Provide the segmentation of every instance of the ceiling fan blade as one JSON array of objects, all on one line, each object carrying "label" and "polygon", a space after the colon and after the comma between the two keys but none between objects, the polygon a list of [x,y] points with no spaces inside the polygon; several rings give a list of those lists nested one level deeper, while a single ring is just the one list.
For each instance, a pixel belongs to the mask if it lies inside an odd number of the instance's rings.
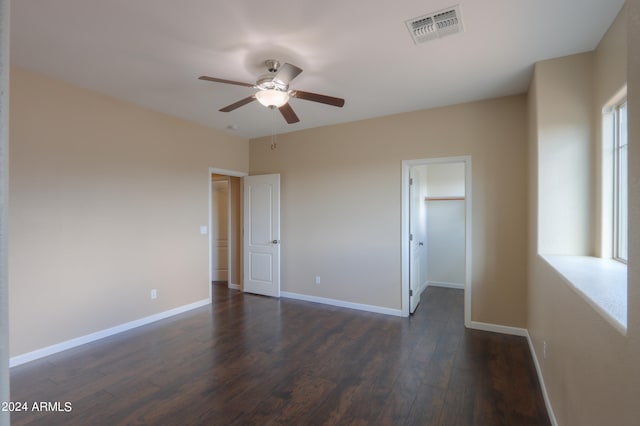
[{"label": "ceiling fan blade", "polygon": [[286,85],[287,85],[303,71],[302,69],[289,63],[284,63],[278,70],[273,78],[274,80],[279,81]]},{"label": "ceiling fan blade", "polygon": [[255,84],[252,84],[240,82],[229,80],[212,77],[206,76],[201,76],[200,75],[199,80],[203,80],[208,81],[221,83],[230,84],[253,88]]},{"label": "ceiling fan blade", "polygon": [[333,106],[340,107],[344,106],[345,100],[341,98],[334,97],[303,91],[292,91],[291,96],[296,98],[301,99],[322,103]]},{"label": "ceiling fan blade", "polygon": [[300,121],[298,117],[291,107],[288,103],[287,103],[282,106],[279,109],[288,124],[291,124],[296,123]]},{"label": "ceiling fan blade", "polygon": [[218,110],[221,112],[228,112],[232,111],[253,101],[256,100],[255,95],[251,96],[243,99]]}]

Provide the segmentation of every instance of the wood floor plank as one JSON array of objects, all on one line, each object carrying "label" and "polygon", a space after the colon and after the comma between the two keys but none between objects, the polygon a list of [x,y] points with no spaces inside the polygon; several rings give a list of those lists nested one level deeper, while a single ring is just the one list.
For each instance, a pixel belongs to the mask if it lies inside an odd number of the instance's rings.
[{"label": "wood floor plank", "polygon": [[406,425],[438,425],[439,421],[444,405],[444,395],[445,391],[438,387],[423,382],[417,391],[416,396],[407,417]]},{"label": "wood floor plank", "polygon": [[12,414],[13,425],[175,425],[215,424],[220,425],[292,425],[388,424],[393,425],[549,425],[549,421],[525,338],[465,329],[463,291],[428,287],[415,315],[406,319],[292,300],[269,298],[246,294],[215,285],[211,305],[11,369],[12,400],[17,401],[70,401],[72,412],[17,412]]}]

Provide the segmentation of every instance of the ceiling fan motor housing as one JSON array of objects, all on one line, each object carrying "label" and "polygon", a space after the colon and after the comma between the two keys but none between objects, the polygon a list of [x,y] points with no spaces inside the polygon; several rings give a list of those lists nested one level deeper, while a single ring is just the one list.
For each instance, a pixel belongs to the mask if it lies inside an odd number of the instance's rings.
[{"label": "ceiling fan motor housing", "polygon": [[273,59],[267,59],[264,63],[269,73],[261,75],[258,79],[256,83],[256,87],[262,90],[277,90],[286,92],[288,89],[288,83],[278,80],[274,78],[277,74],[277,72],[280,68],[280,61]]},{"label": "ceiling fan motor housing", "polygon": [[274,79],[275,73],[268,73],[270,74],[265,74],[259,77],[256,83],[256,87],[262,90],[271,90],[288,91],[288,84]]}]

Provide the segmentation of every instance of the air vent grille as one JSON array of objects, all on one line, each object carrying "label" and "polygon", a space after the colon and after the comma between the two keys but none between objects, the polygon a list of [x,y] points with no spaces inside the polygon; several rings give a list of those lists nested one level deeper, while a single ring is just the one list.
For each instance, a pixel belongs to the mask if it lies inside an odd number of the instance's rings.
[{"label": "air vent grille", "polygon": [[413,39],[416,44],[454,34],[463,32],[463,26],[459,6],[457,5],[446,9],[409,20],[405,22],[408,29]]}]

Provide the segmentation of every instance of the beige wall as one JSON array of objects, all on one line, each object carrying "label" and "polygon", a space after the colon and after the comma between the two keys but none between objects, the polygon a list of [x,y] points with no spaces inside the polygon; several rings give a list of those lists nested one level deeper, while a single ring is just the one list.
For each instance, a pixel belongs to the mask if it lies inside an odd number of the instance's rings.
[{"label": "beige wall", "polygon": [[[10,227],[9,258],[11,356],[17,355],[208,298],[208,237],[199,234],[200,226],[208,224],[208,167],[214,167],[242,171],[248,171],[248,142],[226,134],[128,104],[18,69],[13,69],[11,77]],[[151,288],[158,289],[158,300],[150,300]]]},{"label": "beige wall", "polygon": [[[9,63],[10,59],[9,50],[9,0],[0,0],[0,401],[9,401],[10,396],[9,387],[10,376],[9,365],[9,340],[8,309],[9,305],[8,284],[8,208],[9,190],[8,186],[9,178],[8,170],[9,158],[8,148],[9,144],[9,90]],[[10,425],[10,411],[0,412],[0,425]]]},{"label": "beige wall", "polygon": [[[396,309],[401,307],[401,160],[471,155],[473,164],[473,280],[472,320],[524,328],[526,320],[525,252],[526,242],[526,98],[522,96],[509,97],[296,132],[277,136],[277,150],[270,150],[270,137],[250,141],[250,170],[252,174],[281,173],[282,259],[282,290],[297,293]],[[313,284],[315,275],[321,275],[322,285]]]},{"label": "beige wall", "polygon": [[[591,57],[591,70],[576,71],[576,65],[586,66],[585,55],[548,61],[536,67],[535,77],[529,92],[529,139],[530,199],[528,329],[542,368],[545,384],[559,425],[601,425],[605,424],[628,425],[637,424],[640,413],[637,397],[640,390],[640,370],[637,365],[640,358],[640,272],[637,260],[640,249],[639,219],[640,215],[640,152],[637,148],[640,142],[638,96],[640,69],[637,62],[630,62],[628,74],[626,57],[633,52],[637,56],[638,36],[637,3],[635,7],[636,25],[632,30],[631,21],[623,11]],[[586,93],[575,93],[570,90],[591,90],[591,119],[582,131],[586,133],[596,127],[602,100],[624,85],[625,75],[629,75],[630,133],[630,235],[628,295],[628,328],[626,336],[617,331],[562,279],[560,275],[537,255],[536,234],[544,219],[538,214],[540,207],[537,201],[544,196],[540,177],[539,144],[547,133],[549,122],[544,120],[546,113],[569,98],[583,97]],[[581,85],[561,84],[567,72],[577,72],[580,79],[592,72],[593,80],[591,89]],[[543,341],[547,341],[547,356],[545,360],[542,349]],[[593,193],[597,177],[589,176]],[[551,87],[560,87],[566,91],[548,92]],[[624,28],[629,30],[629,47],[626,41]],[[593,163],[590,173],[597,175],[598,169]],[[597,143],[598,138],[594,137],[592,143]],[[557,72],[545,72],[551,69]]]},{"label": "beige wall", "polygon": [[538,240],[539,252],[546,254],[591,255],[592,239],[591,224],[592,189],[591,185],[592,161],[592,83],[593,53],[585,53],[578,55],[545,61],[535,65],[536,91],[537,101],[539,105],[537,113],[538,131],[537,155],[539,159],[540,172],[537,177],[540,190],[537,195]]}]

